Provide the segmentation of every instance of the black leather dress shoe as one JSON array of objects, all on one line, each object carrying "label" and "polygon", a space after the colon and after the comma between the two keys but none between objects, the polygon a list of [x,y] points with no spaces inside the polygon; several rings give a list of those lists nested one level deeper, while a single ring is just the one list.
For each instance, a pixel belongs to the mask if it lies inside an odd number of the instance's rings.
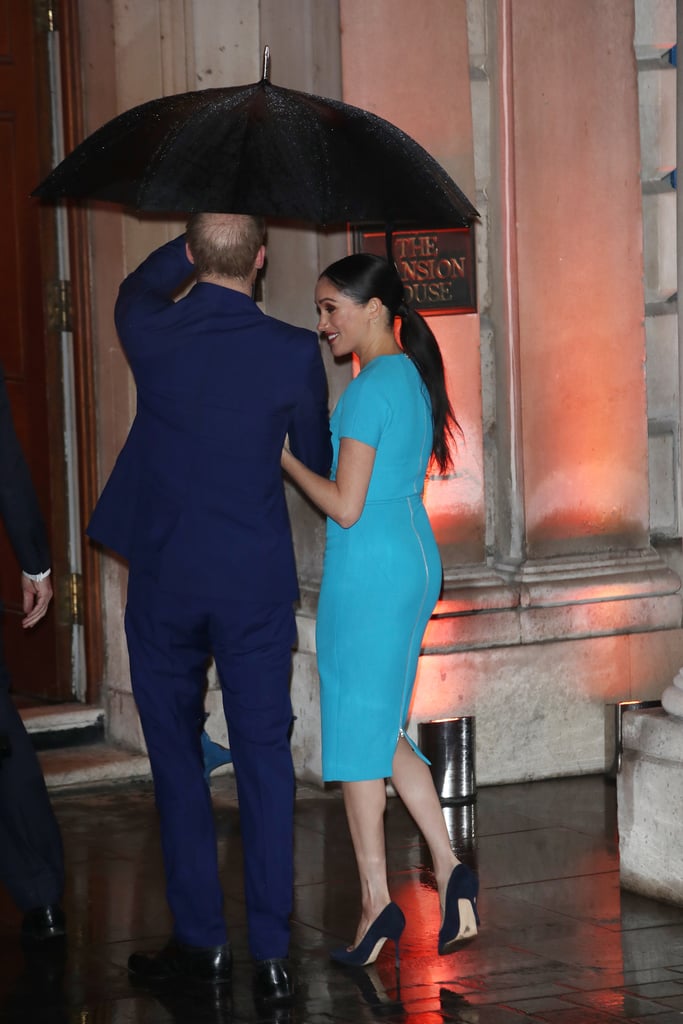
[{"label": "black leather dress shoe", "polygon": [[171,939],[161,951],[149,954],[135,953],[130,956],[128,962],[128,969],[132,979],[138,982],[156,984],[172,981],[186,981],[217,985],[226,985],[230,983],[232,970],[232,956],[229,943],[210,947],[198,947],[187,945]]},{"label": "black leather dress shoe", "polygon": [[50,905],[34,908],[25,914],[21,928],[21,939],[23,944],[27,946],[35,946],[58,939],[64,939],[66,932],[66,924],[64,912],[59,905]]},{"label": "black leather dress shoe", "polygon": [[256,961],[253,979],[253,987],[254,997],[257,1003],[267,1005],[288,1004],[294,995],[294,982],[290,964],[287,959],[277,958]]}]

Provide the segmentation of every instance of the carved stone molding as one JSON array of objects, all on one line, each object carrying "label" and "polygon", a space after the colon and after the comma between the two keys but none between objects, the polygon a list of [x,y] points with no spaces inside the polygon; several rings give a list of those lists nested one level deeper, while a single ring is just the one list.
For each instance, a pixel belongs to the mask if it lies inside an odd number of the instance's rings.
[{"label": "carved stone molding", "polygon": [[653,550],[566,559],[543,559],[525,563],[513,572],[474,567],[446,581],[443,596],[425,633],[424,653],[433,654],[476,648],[538,643],[626,633],[679,628],[682,622],[681,580]]}]

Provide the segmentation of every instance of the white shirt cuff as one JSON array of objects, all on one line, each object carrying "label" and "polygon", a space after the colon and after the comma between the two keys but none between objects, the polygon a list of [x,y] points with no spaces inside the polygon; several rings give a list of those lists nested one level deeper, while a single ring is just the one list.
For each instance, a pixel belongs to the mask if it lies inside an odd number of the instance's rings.
[{"label": "white shirt cuff", "polygon": [[49,568],[41,573],[33,574],[23,571],[23,575],[29,579],[34,582],[40,582],[42,581],[51,575],[51,569]]}]

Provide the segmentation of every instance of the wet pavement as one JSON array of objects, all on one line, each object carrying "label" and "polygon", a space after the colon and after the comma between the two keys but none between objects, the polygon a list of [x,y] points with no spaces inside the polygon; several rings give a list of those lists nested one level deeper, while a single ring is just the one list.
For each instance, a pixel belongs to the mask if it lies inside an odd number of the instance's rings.
[{"label": "wet pavement", "polygon": [[388,801],[387,836],[392,896],[407,915],[398,977],[389,942],[372,968],[351,970],[331,964],[327,950],[353,937],[358,911],[358,886],[340,794],[300,787],[296,810],[296,883],[292,955],[299,984],[292,1010],[258,1014],[251,997],[251,965],[247,954],[238,813],[231,776],[212,780],[228,919],[235,961],[231,995],[175,991],[155,994],[132,987],[125,968],[131,951],[157,949],[170,934],[152,793],[149,785],[129,784],[98,791],[52,794],[65,839],[69,877],[65,904],[70,934],[63,954],[25,959],[17,939],[20,917],[3,890],[0,894],[0,1023],[5,1024],[249,1024],[334,1024],[378,1021],[417,1024],[518,1024],[541,1021],[556,1024],[598,1024],[621,1021],[661,1024],[683,1021],[683,911],[619,890],[615,786],[601,776],[481,788],[474,806],[445,809],[457,853],[481,873],[479,937],[448,957],[437,956],[438,902],[426,851],[414,826],[396,797]]}]

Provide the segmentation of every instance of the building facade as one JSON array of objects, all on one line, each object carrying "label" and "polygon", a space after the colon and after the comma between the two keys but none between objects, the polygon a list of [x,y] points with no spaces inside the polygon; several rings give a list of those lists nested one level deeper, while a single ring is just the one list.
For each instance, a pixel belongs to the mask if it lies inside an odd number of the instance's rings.
[{"label": "building facade", "polygon": [[[675,0],[435,0],[419,5],[403,0],[150,0],[80,0],[78,12],[85,133],[122,110],[158,95],[259,80],[264,44],[271,46],[273,83],[343,100],[382,115],[416,138],[449,172],[481,213],[475,229],[477,312],[438,315],[429,319],[443,353],[453,403],[463,432],[452,477],[427,481],[426,499],[442,552],[445,591],[426,633],[410,723],[459,715],[476,715],[478,781],[483,784],[602,771],[606,705],[619,700],[657,698],[682,664],[679,341],[677,279]],[[119,281],[154,247],[183,228],[180,223],[94,208],[88,214],[93,383],[96,402],[98,484],[103,484],[127,432],[136,405],[132,381],[114,332],[112,310]],[[320,759],[314,631],[324,538],[322,519],[288,486],[302,591],[292,688],[296,724],[292,744],[300,777],[319,779]],[[348,232],[272,226],[262,303],[268,313],[314,329],[313,286],[320,268],[349,250]],[[124,633],[126,566],[104,554],[99,561],[103,660],[94,695],[105,708],[108,733],[115,742],[141,750],[143,744],[130,691]],[[326,355],[332,403],[350,378],[353,368]],[[208,728],[223,740],[221,715],[213,713]],[[207,706],[217,712],[219,702],[213,679]]]}]

